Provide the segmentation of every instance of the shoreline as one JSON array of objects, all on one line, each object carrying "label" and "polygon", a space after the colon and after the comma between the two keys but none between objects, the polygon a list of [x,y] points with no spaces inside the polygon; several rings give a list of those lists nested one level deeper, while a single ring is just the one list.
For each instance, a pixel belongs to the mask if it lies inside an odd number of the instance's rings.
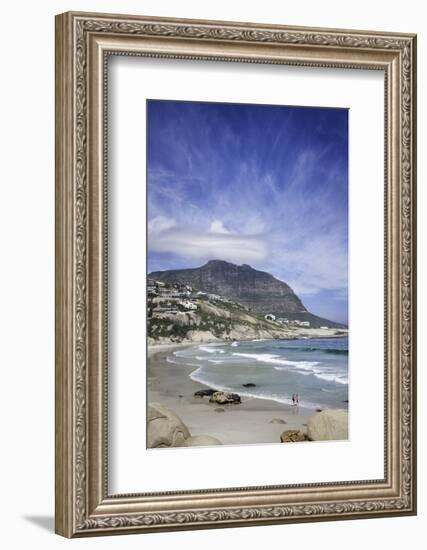
[{"label": "shoreline", "polygon": [[190,374],[195,370],[195,366],[169,363],[166,358],[175,351],[194,346],[196,342],[189,343],[148,345],[147,389],[148,403],[157,402],[170,409],[182,419],[192,435],[207,435],[218,438],[224,445],[245,444],[280,443],[280,435],[285,430],[299,430],[306,433],[307,429],[306,425],[309,417],[315,414],[315,410],[298,406],[288,405],[269,399],[242,396],[242,403],[238,405],[228,405],[222,406],[209,402],[209,398],[198,398],[193,396],[196,391],[211,387],[190,378]]},{"label": "shoreline", "polygon": [[[344,338],[349,336],[349,329],[315,329],[308,328],[306,329],[299,329],[298,333],[281,338],[261,338],[260,341],[279,340],[318,339]],[[150,354],[150,348],[157,349],[163,349],[185,346],[189,347],[193,345],[204,344],[219,344],[229,342],[228,340],[216,339],[197,339],[178,342],[163,342],[149,341],[147,348]],[[252,337],[247,339],[232,339],[229,341],[246,342],[250,342],[255,340]],[[339,334],[335,333],[339,330]]]}]

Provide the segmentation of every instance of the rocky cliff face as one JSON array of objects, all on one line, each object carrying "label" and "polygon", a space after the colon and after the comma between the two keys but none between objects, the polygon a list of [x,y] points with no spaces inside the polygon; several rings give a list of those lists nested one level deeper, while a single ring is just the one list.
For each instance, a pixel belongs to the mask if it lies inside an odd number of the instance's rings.
[{"label": "rocky cliff face", "polygon": [[148,275],[152,279],[169,283],[176,283],[187,284],[201,291],[228,297],[246,306],[259,313],[268,313],[273,311],[277,314],[284,313],[304,313],[308,311],[289,285],[277,279],[268,273],[256,270],[247,264],[239,265],[220,260],[212,260],[198,268],[152,272]]}]

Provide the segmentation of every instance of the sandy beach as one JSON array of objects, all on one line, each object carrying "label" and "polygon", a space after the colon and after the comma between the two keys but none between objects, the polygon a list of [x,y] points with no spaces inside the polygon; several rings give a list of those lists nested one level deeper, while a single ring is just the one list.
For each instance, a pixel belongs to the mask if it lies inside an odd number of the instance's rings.
[{"label": "sandy beach", "polygon": [[[307,420],[314,412],[313,410],[285,405],[272,400],[242,397],[242,404],[221,406],[209,402],[209,398],[194,398],[194,392],[208,387],[193,380],[189,376],[195,367],[169,363],[166,358],[176,350],[191,347],[187,344],[180,345],[171,345],[149,346],[148,401],[160,403],[175,412],[187,426],[192,435],[208,435],[219,439],[224,445],[241,444],[280,443],[280,434],[286,430],[300,430],[305,432]],[[280,419],[284,423],[270,423],[274,419]]]}]

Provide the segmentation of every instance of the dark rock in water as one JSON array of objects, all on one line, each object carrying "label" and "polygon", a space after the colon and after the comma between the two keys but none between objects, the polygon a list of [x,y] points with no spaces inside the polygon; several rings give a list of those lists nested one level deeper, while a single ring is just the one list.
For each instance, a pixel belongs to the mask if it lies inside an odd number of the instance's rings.
[{"label": "dark rock in water", "polygon": [[183,398],[183,395],[179,394],[178,396],[179,398]]},{"label": "dark rock in water", "polygon": [[344,400],[341,402],[345,403],[349,403],[349,400]]},{"label": "dark rock in water", "polygon": [[280,418],[274,418],[268,423],[273,424],[286,424],[288,423],[284,420]]},{"label": "dark rock in water", "polygon": [[211,395],[210,400],[211,403],[216,403],[221,405],[230,404],[241,404],[241,399],[239,395],[235,393],[231,393],[219,391],[216,391]]},{"label": "dark rock in water", "polygon": [[316,412],[322,412],[322,409],[316,409]]},{"label": "dark rock in water", "polygon": [[242,386],[247,388],[252,387],[256,387],[256,384],[252,383],[244,383],[246,384],[242,384]]},{"label": "dark rock in water", "polygon": [[205,389],[196,391],[194,394],[195,397],[199,397],[212,396],[217,390],[208,388],[210,389]]},{"label": "dark rock in water", "polygon": [[225,412],[225,409],[223,408],[217,407],[219,408],[215,408],[214,411],[219,413],[224,412]]},{"label": "dark rock in water", "polygon": [[286,431],[285,431],[281,434],[280,439],[282,443],[295,442],[306,441],[308,440],[308,436],[304,432],[297,430],[288,430]]}]

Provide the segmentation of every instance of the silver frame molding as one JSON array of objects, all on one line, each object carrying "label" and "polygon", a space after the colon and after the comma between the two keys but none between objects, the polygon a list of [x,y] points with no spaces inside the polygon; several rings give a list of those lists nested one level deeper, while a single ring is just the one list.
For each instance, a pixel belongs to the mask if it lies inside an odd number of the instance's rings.
[{"label": "silver frame molding", "polygon": [[[70,12],[56,16],[56,511],[56,533],[68,537],[209,528],[406,515],[416,514],[416,64],[416,35],[409,34],[289,27],[230,22],[202,21]],[[253,63],[293,64],[305,66],[382,70],[385,76],[385,207],[386,257],[384,274],[386,283],[385,308],[386,343],[385,382],[385,479],[356,482],[271,486],[109,496],[107,484],[106,305],[106,142],[107,60],[109,55],[126,55]]]}]

